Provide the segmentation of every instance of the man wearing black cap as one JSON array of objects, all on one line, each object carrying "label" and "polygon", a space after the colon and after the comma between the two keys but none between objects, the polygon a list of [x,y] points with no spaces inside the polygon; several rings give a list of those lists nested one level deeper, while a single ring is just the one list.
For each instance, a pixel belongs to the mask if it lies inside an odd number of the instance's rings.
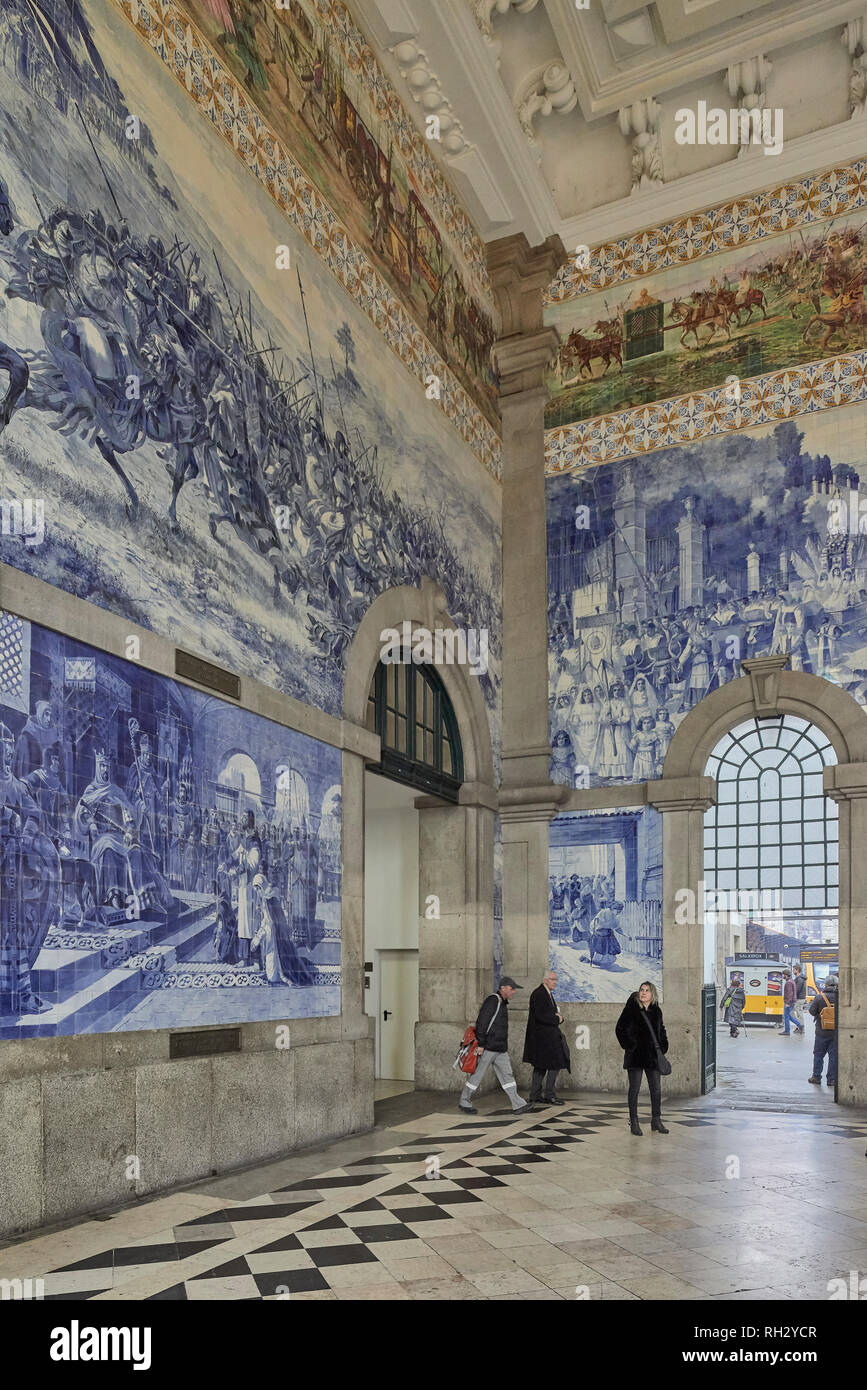
[{"label": "man wearing black cap", "polygon": [[476,1037],[479,1044],[479,1058],[476,1070],[468,1079],[460,1098],[459,1108],[463,1113],[476,1114],[473,1099],[487,1070],[492,1067],[512,1106],[514,1113],[523,1113],[531,1109],[530,1105],[520,1099],[508,1052],[508,1002],[520,986],[510,976],[503,976],[497,991],[483,1001],[475,1026]]}]

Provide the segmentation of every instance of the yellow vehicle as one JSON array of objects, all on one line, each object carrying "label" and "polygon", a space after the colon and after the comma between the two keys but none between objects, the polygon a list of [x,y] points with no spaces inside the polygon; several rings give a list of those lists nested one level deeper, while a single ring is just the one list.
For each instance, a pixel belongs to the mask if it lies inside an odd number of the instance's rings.
[{"label": "yellow vehicle", "polygon": [[746,997],[743,1014],[745,1022],[781,1022],[783,1014],[783,970],[787,967],[777,958],[757,956],[755,958],[727,960],[725,967],[725,985],[729,986],[736,980],[742,984]]},{"label": "yellow vehicle", "polygon": [[837,945],[823,948],[803,948],[800,953],[802,966],[806,981],[806,1005],[807,1009],[829,974],[836,974],[838,970],[839,951]]}]

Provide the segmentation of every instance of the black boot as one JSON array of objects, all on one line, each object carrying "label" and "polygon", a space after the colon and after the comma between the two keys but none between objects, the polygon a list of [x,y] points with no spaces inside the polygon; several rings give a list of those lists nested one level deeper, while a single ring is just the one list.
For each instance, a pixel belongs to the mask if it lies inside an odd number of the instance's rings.
[{"label": "black boot", "polygon": [[642,1136],[643,1132],[640,1127],[637,1116],[632,1116],[630,1119],[630,1131],[633,1135]]},{"label": "black boot", "polygon": [[651,1129],[652,1131],[668,1135],[669,1131],[664,1125],[660,1116],[653,1116],[651,1122]]}]

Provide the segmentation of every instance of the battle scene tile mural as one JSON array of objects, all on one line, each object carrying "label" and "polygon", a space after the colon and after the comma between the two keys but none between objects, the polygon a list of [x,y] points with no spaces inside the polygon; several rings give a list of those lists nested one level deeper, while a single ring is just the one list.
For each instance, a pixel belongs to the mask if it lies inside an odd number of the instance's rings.
[{"label": "battle scene tile mural", "polygon": [[[0,1039],[167,1028],[339,1014],[341,958],[341,758],[338,749],[7,613],[0,613],[0,876]],[[19,671],[28,671],[23,703]]]},{"label": "battle scene tile mural", "polygon": [[[454,624],[490,633],[490,669],[481,679],[497,744],[500,626],[499,487],[457,435],[440,408],[381,345],[391,322],[387,303],[362,314],[304,236],[250,176],[231,140],[250,140],[258,118],[247,108],[243,133],[236,102],[214,78],[214,121],[231,128],[229,143],[193,111],[188,91],[136,34],[120,7],[91,0],[8,0],[0,12],[0,455],[4,506],[0,559],[329,713],[340,714],[345,652],[369,604],[387,588],[432,577],[442,584]],[[330,234],[335,256],[355,257],[308,182],[297,182],[298,216],[318,242]],[[272,181],[290,181],[289,161],[267,165],[274,152],[266,140],[259,152]],[[163,49],[180,52],[166,4],[146,11],[164,17]],[[205,80],[201,66],[187,74],[192,84]]]}]

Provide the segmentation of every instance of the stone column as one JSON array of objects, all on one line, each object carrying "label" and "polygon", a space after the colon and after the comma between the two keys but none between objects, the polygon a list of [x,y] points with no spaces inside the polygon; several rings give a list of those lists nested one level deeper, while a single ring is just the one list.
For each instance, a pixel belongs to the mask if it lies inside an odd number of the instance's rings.
[{"label": "stone column", "polygon": [[503,764],[500,800],[503,847],[503,970],[526,988],[511,1004],[510,1040],[513,1062],[520,1063],[529,989],[539,983],[548,963],[548,825],[569,789],[549,783],[550,745],[548,705],[547,556],[544,441],[545,367],[559,346],[556,330],[543,324],[542,294],[566,256],[558,236],[549,238],[542,246],[531,248],[523,234],[495,242],[488,247],[488,262],[503,327],[492,356],[499,376],[503,435]]},{"label": "stone column", "polygon": [[481,999],[493,989],[493,845],[496,796],[492,789],[469,783],[461,789],[461,805],[450,805],[432,797],[420,797],[415,804],[419,812],[419,1014],[415,1042],[415,1084],[417,1089],[460,1089],[465,1078],[451,1069],[458,1040],[469,1022],[474,1022]]},{"label": "stone column", "polygon": [[[668,1095],[701,1095],[701,993],[705,978],[704,959],[704,914],[699,885],[703,881],[704,813],[717,800],[714,778],[700,776],[665,779],[647,785],[647,802],[663,813],[663,1008],[673,1064],[672,1074],[664,1083]],[[685,897],[684,890],[691,891],[692,898]]]},{"label": "stone column", "polygon": [[839,936],[838,1101],[843,1104],[861,1106],[867,1104],[867,858],[862,851],[867,839],[867,763],[851,763],[827,767],[824,772],[824,791],[839,807]]}]

